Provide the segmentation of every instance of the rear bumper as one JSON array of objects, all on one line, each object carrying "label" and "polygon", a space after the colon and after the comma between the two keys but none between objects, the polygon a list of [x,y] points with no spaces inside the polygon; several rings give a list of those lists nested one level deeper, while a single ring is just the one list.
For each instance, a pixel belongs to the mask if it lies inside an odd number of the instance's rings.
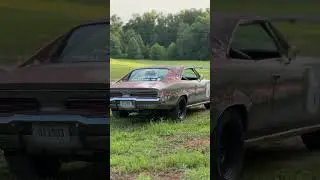
[{"label": "rear bumper", "polygon": [[[109,123],[107,118],[86,118],[81,116],[63,115],[15,115],[8,117],[0,117],[0,148],[10,151],[25,151],[28,153],[34,153],[45,152],[51,154],[70,155],[68,154],[80,155],[84,153],[90,154],[96,152],[109,152],[110,145],[109,134]],[[64,143],[40,142],[32,135],[32,125],[36,123],[44,125],[63,125],[68,127],[70,134],[70,140]]]},{"label": "rear bumper", "polygon": [[[174,107],[174,104],[171,104],[158,98],[132,98],[120,97],[110,98],[110,108],[113,110],[126,110],[130,111],[147,110],[161,109],[165,110],[166,109],[170,109]],[[129,108],[123,107],[120,106],[120,101],[129,101],[133,102],[134,106]]]}]

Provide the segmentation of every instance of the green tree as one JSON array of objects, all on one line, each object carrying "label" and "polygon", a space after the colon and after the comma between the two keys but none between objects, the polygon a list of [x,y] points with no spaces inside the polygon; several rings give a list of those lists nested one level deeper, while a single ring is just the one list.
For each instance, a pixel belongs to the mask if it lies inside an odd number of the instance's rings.
[{"label": "green tree", "polygon": [[150,49],[150,58],[156,60],[158,60],[166,58],[166,51],[165,47],[162,46],[157,43],[153,45]]},{"label": "green tree", "polygon": [[143,58],[141,50],[137,41],[135,37],[132,37],[129,41],[127,49],[127,54],[128,58],[134,59],[138,59]]},{"label": "green tree", "polygon": [[178,57],[176,44],[173,42],[168,46],[167,50],[168,58],[172,59],[176,59]]},{"label": "green tree", "polygon": [[110,34],[110,56],[113,58],[118,58],[122,56],[121,48],[121,44],[119,36],[118,38],[115,34]]}]

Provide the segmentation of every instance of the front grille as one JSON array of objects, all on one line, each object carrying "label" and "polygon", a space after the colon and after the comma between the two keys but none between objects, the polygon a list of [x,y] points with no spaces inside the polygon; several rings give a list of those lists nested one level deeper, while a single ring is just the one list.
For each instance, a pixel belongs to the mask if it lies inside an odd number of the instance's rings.
[{"label": "front grille", "polygon": [[0,113],[8,113],[17,112],[34,111],[38,111],[40,108],[40,104],[37,99],[33,98],[0,98]]}]

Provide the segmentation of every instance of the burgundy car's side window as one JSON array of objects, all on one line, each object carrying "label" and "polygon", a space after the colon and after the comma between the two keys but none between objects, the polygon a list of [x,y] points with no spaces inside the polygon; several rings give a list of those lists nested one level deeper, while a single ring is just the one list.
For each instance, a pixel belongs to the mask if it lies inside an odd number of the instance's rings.
[{"label": "burgundy car's side window", "polygon": [[198,80],[199,78],[199,76],[191,69],[185,69],[183,72],[182,76],[182,80]]},{"label": "burgundy car's side window", "polygon": [[276,58],[281,56],[277,45],[273,37],[269,34],[267,29],[263,25],[262,23],[253,23],[251,24],[241,24],[237,27],[235,31],[231,42],[230,47],[229,57],[236,59],[243,59],[260,60],[265,59]]}]

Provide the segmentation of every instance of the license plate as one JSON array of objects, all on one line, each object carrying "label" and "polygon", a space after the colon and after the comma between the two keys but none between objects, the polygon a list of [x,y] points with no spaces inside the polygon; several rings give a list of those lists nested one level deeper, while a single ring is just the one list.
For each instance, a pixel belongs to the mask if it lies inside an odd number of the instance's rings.
[{"label": "license plate", "polygon": [[53,143],[57,144],[70,142],[70,134],[68,126],[53,126],[37,125],[33,125],[32,128],[32,133],[34,140],[40,143],[48,143],[52,144]]},{"label": "license plate", "polygon": [[134,103],[131,101],[120,101],[120,105],[119,103],[120,107],[125,108],[134,108]]}]

